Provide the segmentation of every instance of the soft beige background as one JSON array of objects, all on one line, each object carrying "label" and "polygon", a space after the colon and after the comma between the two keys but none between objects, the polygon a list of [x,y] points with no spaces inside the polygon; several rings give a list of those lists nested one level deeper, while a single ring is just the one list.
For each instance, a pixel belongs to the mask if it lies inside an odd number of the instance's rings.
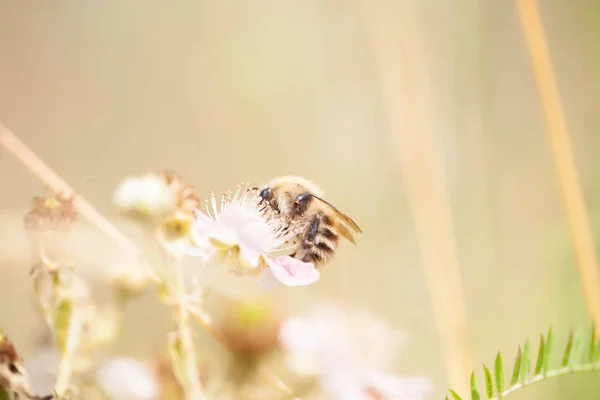
[{"label": "soft beige background", "polygon": [[[511,1],[443,0],[351,2],[335,0],[176,1],[0,1],[0,120],[104,213],[115,216],[110,203],[111,192],[125,175],[168,168],[178,171],[204,195],[233,188],[240,180],[260,183],[280,174],[302,175],[322,185],[330,199],[364,227],[357,247],[344,245],[318,285],[301,293],[327,295],[374,311],[409,335],[410,344],[396,366],[399,372],[432,376],[436,386],[435,398],[441,398],[447,385],[432,311],[386,114],[382,101],[369,26],[363,7],[401,21],[409,9],[415,11],[425,38],[426,64],[432,84],[434,125],[450,188],[464,284],[474,364],[491,363],[497,350],[506,351],[509,365],[518,344],[554,323],[561,346],[568,327],[586,321],[540,107],[515,8]],[[589,209],[600,207],[598,171],[600,80],[600,8],[594,0],[571,1],[548,0],[541,3]],[[0,322],[26,354],[34,347],[36,320],[28,271],[26,245],[19,220],[32,196],[43,193],[43,186],[9,154],[0,151],[1,216]],[[155,351],[168,327],[168,317],[144,306],[145,300],[132,307],[120,349],[141,355]],[[598,374],[551,380],[513,397],[546,399],[597,398]],[[395,28],[405,44],[412,41],[400,21]],[[98,233],[98,245],[110,250],[111,244]],[[401,93],[409,102],[414,93]],[[408,57],[416,52],[408,45]],[[404,129],[404,135],[420,134]]]}]

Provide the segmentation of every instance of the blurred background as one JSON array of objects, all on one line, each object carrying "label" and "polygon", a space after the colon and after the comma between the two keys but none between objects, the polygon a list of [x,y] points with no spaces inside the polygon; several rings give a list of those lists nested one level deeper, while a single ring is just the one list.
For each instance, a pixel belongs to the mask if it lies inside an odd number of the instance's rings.
[{"label": "blurred background", "polygon": [[[323,0],[187,1],[0,1],[0,120],[96,207],[134,236],[136,230],[117,221],[111,201],[112,192],[124,176],[171,168],[197,187],[201,197],[233,188],[243,180],[257,185],[279,175],[301,175],[319,184],[330,201],[355,219],[363,229],[356,247],[344,243],[316,286],[298,289],[293,296],[332,298],[373,312],[408,335],[408,343],[394,370],[403,374],[432,376],[436,389],[431,398],[443,398],[448,384],[428,286],[401,170],[410,148],[398,148],[422,134],[406,119],[410,104],[421,103],[435,139],[434,153],[448,190],[468,321],[468,334],[474,366],[492,363],[498,349],[507,355],[505,365],[511,365],[517,346],[530,336],[536,346],[539,332],[555,325],[558,345],[562,347],[569,327],[587,322],[568,229],[535,81],[515,5],[509,1],[468,0],[358,1]],[[593,0],[572,1],[548,0],[540,3],[588,209],[597,233],[600,228],[599,148],[600,105],[600,3]],[[20,222],[32,197],[45,193],[43,185],[7,152],[0,152],[0,179],[3,185],[0,201],[0,322],[26,359],[35,349],[44,326],[37,313],[29,271],[28,245]],[[158,350],[169,327],[169,315],[150,294],[130,305],[116,353],[145,357]],[[600,385],[597,373],[550,380],[515,394],[513,399],[546,399],[597,398]],[[85,236],[102,252],[81,251],[91,280],[109,259],[118,262],[122,254],[101,234],[90,227]],[[407,90],[393,93],[395,108],[389,106],[390,73],[396,65],[381,65],[391,45],[420,70],[416,79],[397,70]],[[209,348],[212,358],[219,360],[219,351]]]}]

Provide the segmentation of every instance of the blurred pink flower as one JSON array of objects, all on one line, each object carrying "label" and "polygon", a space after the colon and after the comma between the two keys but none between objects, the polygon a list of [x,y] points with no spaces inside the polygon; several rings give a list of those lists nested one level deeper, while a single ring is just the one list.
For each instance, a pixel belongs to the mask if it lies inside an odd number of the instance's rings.
[{"label": "blurred pink flower", "polygon": [[282,325],[280,332],[280,342],[287,352],[288,365],[295,373],[317,376],[320,380],[321,386],[332,398],[342,400],[372,400],[378,398],[404,400],[420,400],[432,392],[431,380],[424,378],[408,378],[395,376],[384,372],[402,338],[401,334],[392,331],[386,326],[365,313],[348,313],[341,308],[334,305],[323,305],[307,315],[288,318]]}]

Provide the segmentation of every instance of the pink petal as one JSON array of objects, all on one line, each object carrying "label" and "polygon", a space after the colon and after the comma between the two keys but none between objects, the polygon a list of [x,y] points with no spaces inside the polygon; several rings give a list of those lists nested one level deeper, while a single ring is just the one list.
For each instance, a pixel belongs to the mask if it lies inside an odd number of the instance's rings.
[{"label": "pink petal", "polygon": [[315,269],[313,263],[306,263],[289,256],[281,256],[274,260],[267,259],[270,271],[275,278],[282,284],[288,286],[306,286],[314,283],[318,281],[320,277],[319,271]]}]

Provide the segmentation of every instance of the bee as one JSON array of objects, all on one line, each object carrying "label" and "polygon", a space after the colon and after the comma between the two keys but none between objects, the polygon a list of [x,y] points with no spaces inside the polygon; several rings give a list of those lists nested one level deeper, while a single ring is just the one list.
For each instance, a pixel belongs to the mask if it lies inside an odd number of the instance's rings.
[{"label": "bee", "polygon": [[361,229],[354,221],[331,204],[322,198],[322,190],[313,183],[302,177],[290,176],[276,177],[268,182],[263,189],[255,188],[259,193],[261,200],[275,212],[287,226],[288,230],[293,233],[296,244],[295,249],[291,256],[304,262],[314,263],[316,267],[322,266],[331,260],[339,244],[341,236],[356,244],[351,231],[362,233]]}]

